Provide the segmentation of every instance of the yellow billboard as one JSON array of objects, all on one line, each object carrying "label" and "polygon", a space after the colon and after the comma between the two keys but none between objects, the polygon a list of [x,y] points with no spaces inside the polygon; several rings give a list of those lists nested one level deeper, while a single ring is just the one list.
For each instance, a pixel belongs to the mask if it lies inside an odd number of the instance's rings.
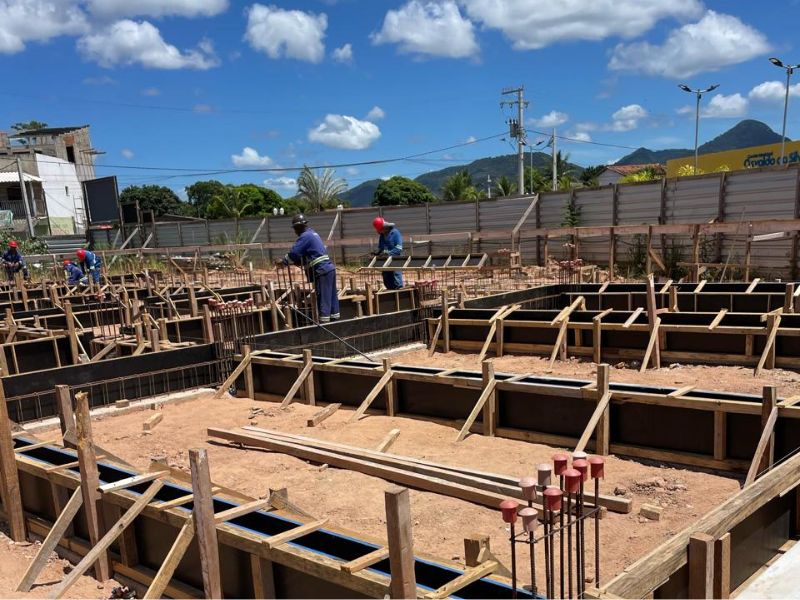
[{"label": "yellow billboard", "polygon": [[[781,143],[772,144],[727,151],[705,154],[700,154],[698,158],[698,168],[701,173],[709,173],[717,171],[734,171],[765,167],[773,167],[781,164]],[[689,156],[668,160],[666,164],[666,173],[669,178],[678,177],[682,166],[694,167],[694,154]],[[783,164],[800,164],[800,141],[787,141],[785,145],[785,153]]]}]

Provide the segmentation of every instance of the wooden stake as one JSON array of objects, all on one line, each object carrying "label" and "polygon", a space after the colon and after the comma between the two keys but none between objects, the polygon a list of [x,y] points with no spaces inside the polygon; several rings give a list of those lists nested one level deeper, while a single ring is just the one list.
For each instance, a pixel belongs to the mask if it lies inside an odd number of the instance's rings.
[{"label": "wooden stake", "polygon": [[417,598],[415,571],[415,562],[414,558],[409,495],[408,489],[397,486],[391,486],[385,493],[386,518],[391,576],[390,587],[390,597],[396,599]]},{"label": "wooden stake", "polygon": [[66,447],[75,448],[75,441],[77,438],[75,426],[75,419],[72,404],[71,392],[68,385],[55,385],[56,405],[59,415],[60,426],[62,434],[63,445]]},{"label": "wooden stake", "polygon": [[285,408],[290,405],[301,386],[312,371],[313,363],[306,363],[300,372],[298,377],[292,385],[281,403],[280,408]]},{"label": "wooden stake", "polygon": [[273,599],[277,598],[274,579],[274,571],[272,561],[268,560],[251,553],[250,558],[251,571],[253,586],[254,598]]},{"label": "wooden stake", "polygon": [[[661,368],[660,347],[657,330],[660,321],[657,315],[658,313],[655,295],[654,283],[652,273],[647,278],[647,299],[648,321],[651,331],[651,336],[655,336],[655,341],[653,344],[652,355],[654,368]],[[642,366],[646,369],[646,359]]]},{"label": "wooden stake", "polygon": [[[387,383],[385,388],[386,410],[387,416],[394,417],[399,409],[398,403],[397,388],[396,382],[393,376]],[[390,358],[386,357],[382,359],[384,372],[391,371],[391,363]]]},{"label": "wooden stake", "polygon": [[730,598],[731,586],[731,537],[730,533],[726,533],[714,542],[714,575],[713,598],[725,600]]},{"label": "wooden stake", "polygon": [[[488,400],[494,393],[497,381],[496,379],[492,377],[484,388],[476,403],[457,436],[455,441],[457,442],[461,441],[466,437],[475,421],[483,409]],[[491,373],[493,374],[493,369],[491,369]]]},{"label": "wooden stake", "polygon": [[689,540],[688,558],[689,580],[689,592],[688,597],[692,599],[714,599],[714,538],[704,533],[696,533],[691,536]]},{"label": "wooden stake", "polygon": [[776,344],[776,338],[781,322],[781,315],[771,313],[767,315],[767,336],[764,348],[761,356],[754,372],[755,377],[759,375],[764,367],[768,369],[773,369],[775,364]]},{"label": "wooden stake", "polygon": [[303,386],[303,392],[305,403],[311,406],[316,406],[315,391],[315,386],[313,368],[313,357],[311,349],[303,349],[303,364],[310,369],[307,377],[305,378]]},{"label": "wooden stake", "polygon": [[358,421],[364,414],[369,407],[376,398],[393,377],[393,372],[390,367],[389,370],[386,370],[380,379],[372,389],[353,415],[350,418],[348,422],[350,423]]},{"label": "wooden stake", "polygon": [[207,453],[206,449],[190,449],[189,453],[192,481],[192,487],[195,495],[193,503],[193,513],[198,541],[204,590],[206,598],[222,598],[219,555],[216,527],[214,516],[213,501],[209,466]]},{"label": "wooden stake", "polygon": [[221,398],[230,387],[248,366],[250,365],[252,354],[248,353],[243,358],[239,364],[228,377],[222,385],[218,388],[213,397],[215,399]]},{"label": "wooden stake", "polygon": [[331,416],[341,407],[341,403],[332,403],[327,406],[313,415],[312,417],[307,420],[307,427],[314,427],[325,420]]},{"label": "wooden stake", "polygon": [[80,356],[76,331],[71,304],[68,300],[64,300],[64,309],[66,318],[66,322],[69,340],[71,358],[73,364],[80,364]]},{"label": "wooden stake", "polygon": [[641,373],[645,372],[652,356],[653,368],[660,368],[660,353],[659,349],[660,343],[660,339],[659,332],[661,320],[659,317],[655,317],[655,322],[651,330],[647,348],[640,368]]},{"label": "wooden stake", "polygon": [[444,346],[443,351],[447,354],[450,350],[450,339],[449,316],[448,291],[446,287],[442,292],[442,324],[443,340]]},{"label": "wooden stake", "polygon": [[191,515],[184,523],[170,549],[163,561],[145,594],[143,599],[157,599],[163,597],[163,593],[191,543],[195,536],[194,519]]},{"label": "wooden stake", "polygon": [[764,386],[762,393],[762,432],[743,487],[749,486],[759,474],[772,466],[774,458],[774,428],[778,418],[777,389],[774,385]]},{"label": "wooden stake", "polygon": [[[495,389],[493,389],[484,403],[482,413],[483,435],[494,438],[497,424],[496,419],[498,411],[497,402],[497,394]],[[482,377],[484,390],[495,381],[495,373],[494,364],[487,361],[482,362]]]}]

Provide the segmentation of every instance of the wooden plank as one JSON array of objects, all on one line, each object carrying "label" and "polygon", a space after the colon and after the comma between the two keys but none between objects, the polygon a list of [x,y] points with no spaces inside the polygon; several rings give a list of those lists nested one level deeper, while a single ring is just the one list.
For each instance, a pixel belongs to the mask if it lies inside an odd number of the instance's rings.
[{"label": "wooden plank", "polygon": [[322,519],[300,525],[288,530],[265,539],[263,543],[267,548],[272,549],[292,541],[322,528],[328,523],[328,518]]},{"label": "wooden plank", "polygon": [[659,331],[661,320],[659,317],[655,317],[655,323],[651,331],[647,347],[640,369],[641,374],[645,372],[652,356],[654,364],[654,368],[659,368],[657,360],[661,360],[656,358],[659,353]]},{"label": "wooden plank", "polygon": [[714,560],[714,538],[709,535],[701,533],[697,533],[690,536],[689,541],[688,559],[689,569],[689,592],[688,597],[694,599],[714,599],[713,590]]},{"label": "wooden plank", "polygon": [[576,446],[575,450],[576,452],[583,451],[598,423],[606,411],[610,400],[612,396],[611,392],[606,392],[600,399],[583,433]]},{"label": "wooden plank", "polygon": [[144,596],[144,600],[162,598],[168,584],[195,536],[194,519],[191,515],[184,523],[170,549],[163,561],[156,575],[153,579]]},{"label": "wooden plank", "polygon": [[[78,392],[75,396],[75,409],[77,444],[77,450],[83,497],[83,507],[91,546],[96,547],[105,532],[105,526],[101,495],[99,491],[99,473],[96,460],[96,451],[93,440],[88,395],[84,392]],[[101,551],[94,568],[95,578],[101,581],[110,580],[111,572],[108,554]]]},{"label": "wooden plank", "polygon": [[638,307],[628,318],[622,326],[624,329],[628,329],[640,315],[644,312],[644,308]]},{"label": "wooden plank", "polygon": [[254,554],[250,554],[250,561],[253,586],[254,598],[273,599],[277,598],[275,586],[273,563],[269,560]]},{"label": "wooden plank", "polygon": [[760,278],[754,278],[748,287],[745,291],[745,294],[750,294],[754,291],[756,286],[760,283]]},{"label": "wooden plank", "polygon": [[548,368],[552,370],[556,359],[558,356],[560,351],[562,351],[565,340],[569,322],[570,320],[566,319],[561,322],[556,340],[549,360],[549,364]]},{"label": "wooden plank", "polygon": [[376,446],[376,451],[381,452],[387,452],[394,443],[402,431],[399,429],[391,429],[387,434],[380,443]]},{"label": "wooden plank", "polygon": [[[498,414],[497,395],[493,390],[484,404],[482,415],[483,435],[494,438]],[[482,369],[482,385],[485,389],[491,382],[495,382],[494,386],[496,391],[496,386],[494,364],[488,361],[484,361],[481,365]]]},{"label": "wooden plank", "polygon": [[712,322],[708,327],[709,331],[714,331],[720,323],[724,317],[728,312],[728,308],[722,308],[717,314]]},{"label": "wooden plank", "polygon": [[443,341],[444,345],[443,350],[446,353],[450,352],[450,333],[449,320],[448,291],[446,287],[442,292],[442,301],[441,305],[442,313],[442,327]]},{"label": "wooden plank", "polygon": [[408,489],[397,486],[391,486],[385,493],[386,520],[391,577],[390,586],[390,597],[397,599],[418,598],[415,574],[415,566],[409,495]]},{"label": "wooden plank", "polygon": [[726,533],[714,542],[714,571],[713,598],[725,600],[730,598],[731,588],[731,537],[730,533]]},{"label": "wooden plank", "polygon": [[714,411],[714,458],[717,460],[724,460],[727,455],[727,413],[723,411]]},{"label": "wooden plank", "polygon": [[[647,277],[646,288],[647,292],[646,296],[648,317],[648,323],[651,333],[651,338],[655,337],[652,347],[652,352],[653,368],[661,368],[660,341],[660,337],[658,331],[660,324],[655,294],[655,286],[652,274]],[[642,367],[643,372],[646,368],[648,358],[646,354]]]},{"label": "wooden plank", "polygon": [[332,403],[320,410],[307,420],[307,427],[314,427],[325,420],[331,416],[341,407],[341,403]]},{"label": "wooden plank", "polygon": [[[16,461],[14,450],[14,444],[11,423],[8,414],[8,408],[3,384],[0,379],[0,490],[2,494],[3,507],[5,510],[11,531],[11,538],[18,542],[26,541],[26,529]],[[0,352],[4,351],[0,347]]]},{"label": "wooden plank", "polygon": [[550,326],[554,326],[562,322],[570,316],[574,311],[580,307],[585,307],[585,298],[582,296],[578,296],[569,306],[562,309],[550,323]]},{"label": "wooden plank", "polygon": [[312,351],[307,348],[303,350],[303,362],[305,366],[310,366],[311,370],[305,379],[303,385],[303,397],[306,404],[310,406],[316,406],[316,401],[315,388],[313,370],[313,358]]},{"label": "wooden plank", "polygon": [[455,441],[458,442],[464,439],[480,413],[490,395],[494,393],[497,380],[492,378],[483,390],[476,403],[458,434]]},{"label": "wooden plank", "polygon": [[124,490],[144,483],[148,483],[152,481],[168,474],[168,471],[155,471],[134,476],[133,476],[114,482],[99,486],[98,490],[102,493]]},{"label": "wooden plank", "polygon": [[347,422],[351,423],[357,421],[361,418],[372,403],[378,396],[383,389],[389,382],[392,378],[394,373],[391,369],[385,372],[382,376]]},{"label": "wooden plank", "polygon": [[220,524],[259,510],[271,507],[269,499],[257,499],[215,514],[214,519],[217,524]]},{"label": "wooden plank", "polygon": [[193,504],[193,512],[200,553],[200,560],[204,591],[207,598],[222,598],[220,568],[216,524],[214,517],[213,500],[207,451],[203,449],[190,449],[189,454],[192,479],[192,486],[195,496]]},{"label": "wooden plank", "polygon": [[[431,339],[431,344],[428,350],[428,355],[433,356],[437,347],[439,338],[441,334],[443,326],[443,315],[438,318],[437,326],[434,333]],[[447,310],[448,313],[456,307],[448,307]]]},{"label": "wooden plank", "polygon": [[91,566],[101,555],[106,554],[111,545],[119,536],[134,520],[154,497],[163,485],[163,481],[157,480],[150,484],[148,488],[131,506],[123,515],[109,530],[97,544],[92,546],[90,550],[74,568],[50,594],[49,598],[62,598],[69,589]]},{"label": "wooden plank", "polygon": [[759,473],[771,467],[773,461],[774,449],[774,428],[777,421],[778,413],[778,409],[776,400],[777,396],[777,390],[775,386],[764,386],[762,405],[763,408],[762,419],[762,430],[743,488],[751,485]]},{"label": "wooden plank", "polygon": [[75,516],[81,508],[83,501],[82,493],[80,488],[76,488],[46,536],[39,549],[36,556],[27,569],[16,589],[17,592],[29,592],[38,576],[48,563],[51,555],[66,532],[70,527]]},{"label": "wooden plank", "polygon": [[695,389],[696,385],[687,385],[673,391],[667,394],[667,398],[676,398],[684,396]]},{"label": "wooden plank", "polygon": [[232,372],[221,386],[217,390],[214,394],[213,399],[220,399],[247,367],[250,364],[252,353],[245,355],[242,360]]},{"label": "wooden plank", "polygon": [[496,561],[490,560],[468,569],[464,573],[438,589],[425,595],[425,598],[438,599],[448,598],[468,585],[494,572],[499,566]]},{"label": "wooden plank", "polygon": [[152,431],[163,419],[163,413],[157,412],[148,418],[143,424],[143,431],[148,432]]},{"label": "wooden plank", "polygon": [[493,321],[490,326],[489,331],[482,347],[478,357],[478,361],[481,362],[483,361],[487,353],[489,348],[492,341],[495,337],[497,329],[497,322]]},{"label": "wooden plank", "polygon": [[[762,354],[758,362],[754,372],[755,377],[759,375],[766,364],[769,368],[774,368],[775,350],[775,341],[781,321],[781,317],[779,314],[775,315],[770,314],[767,319],[767,328],[768,334]],[[768,360],[771,355],[772,359]]]},{"label": "wooden plank", "polygon": [[285,408],[290,405],[301,386],[312,371],[313,363],[306,363],[300,372],[297,378],[281,402],[280,408]]},{"label": "wooden plank", "polygon": [[341,570],[350,574],[355,573],[373,565],[389,557],[389,552],[388,548],[385,547],[379,548],[363,556],[348,562],[341,565]]}]

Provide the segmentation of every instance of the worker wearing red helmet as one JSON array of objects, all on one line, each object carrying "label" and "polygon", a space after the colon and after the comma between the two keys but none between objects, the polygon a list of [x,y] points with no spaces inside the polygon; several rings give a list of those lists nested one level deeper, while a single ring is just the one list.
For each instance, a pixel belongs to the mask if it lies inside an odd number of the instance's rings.
[{"label": "worker wearing red helmet", "polygon": [[68,278],[68,285],[88,285],[88,279],[80,268],[70,260],[63,260],[63,266]]},{"label": "worker wearing red helmet", "polygon": [[99,284],[102,262],[99,256],[90,250],[78,249],[76,253],[80,266],[84,273],[90,273],[95,284]]},{"label": "worker wearing red helmet", "polygon": [[[394,224],[386,221],[381,217],[376,217],[373,221],[373,227],[379,235],[378,251],[374,254],[378,256],[400,256],[403,252],[403,239],[401,234]],[[398,271],[382,271],[382,275],[384,286],[388,289],[393,290],[403,288],[403,280],[402,273]]]},{"label": "worker wearing red helmet", "polygon": [[13,281],[16,273],[21,272],[25,280],[29,280],[29,274],[23,257],[18,250],[18,244],[15,240],[11,240],[8,244],[8,248],[2,255],[0,259],[6,271],[7,275],[9,281]]}]

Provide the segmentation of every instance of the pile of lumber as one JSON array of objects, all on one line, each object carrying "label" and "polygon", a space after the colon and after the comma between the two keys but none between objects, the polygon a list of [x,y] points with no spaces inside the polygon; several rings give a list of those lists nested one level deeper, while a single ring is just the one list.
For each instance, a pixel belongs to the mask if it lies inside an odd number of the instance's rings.
[{"label": "pile of lumber", "polygon": [[[222,439],[242,445],[290,455],[308,461],[354,471],[413,488],[456,498],[495,509],[506,498],[524,499],[518,484],[519,478],[458,467],[326,441],[304,436],[249,426],[238,430],[211,428],[207,430],[209,436]],[[598,503],[613,512],[626,513],[631,512],[631,501],[622,497],[601,495]]]}]

